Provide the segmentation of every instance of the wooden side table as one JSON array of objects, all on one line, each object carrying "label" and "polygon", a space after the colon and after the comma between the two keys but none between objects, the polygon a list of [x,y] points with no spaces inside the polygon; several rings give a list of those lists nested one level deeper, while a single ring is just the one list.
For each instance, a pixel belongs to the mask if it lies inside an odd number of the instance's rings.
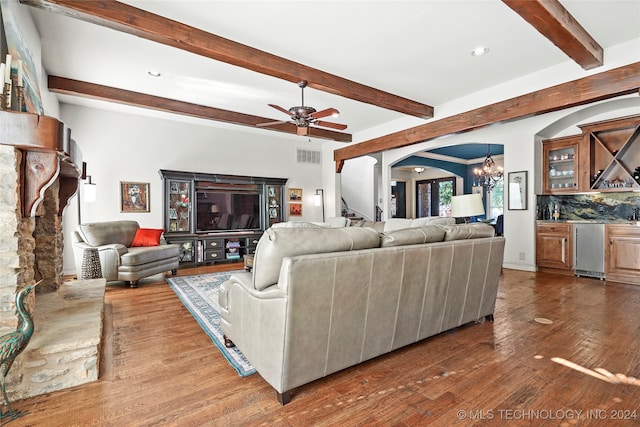
[{"label": "wooden side table", "polygon": [[244,255],[243,260],[244,258],[244,269],[249,272],[252,271],[254,258],[254,254],[246,254],[248,255]]}]

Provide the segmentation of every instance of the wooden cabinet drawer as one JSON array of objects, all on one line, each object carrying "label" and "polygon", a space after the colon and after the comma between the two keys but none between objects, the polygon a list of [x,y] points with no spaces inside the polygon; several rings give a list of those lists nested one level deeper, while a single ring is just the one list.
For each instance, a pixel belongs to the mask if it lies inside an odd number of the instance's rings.
[{"label": "wooden cabinet drawer", "polygon": [[572,230],[572,223],[539,223],[537,226],[538,233],[552,233],[571,234]]},{"label": "wooden cabinet drawer", "polygon": [[220,250],[223,248],[224,244],[223,239],[203,239],[202,242],[204,250]]},{"label": "wooden cabinet drawer", "polygon": [[203,254],[203,261],[206,262],[224,260],[224,252],[221,250],[217,251],[211,250],[205,250]]},{"label": "wooden cabinet drawer", "polygon": [[640,238],[640,227],[630,224],[606,224],[606,232],[607,236],[620,236],[634,238]]}]

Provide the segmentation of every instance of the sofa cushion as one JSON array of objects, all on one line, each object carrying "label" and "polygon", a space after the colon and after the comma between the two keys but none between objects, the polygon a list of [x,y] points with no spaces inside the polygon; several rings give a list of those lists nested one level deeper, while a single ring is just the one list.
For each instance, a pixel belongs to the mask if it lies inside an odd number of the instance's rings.
[{"label": "sofa cushion", "polygon": [[128,247],[130,246],[139,227],[138,222],[129,220],[122,220],[118,221],[111,221],[82,224],[78,226],[78,230],[83,240],[88,244],[92,246],[100,246],[108,244],[121,244]]},{"label": "sofa cushion", "polygon": [[127,253],[123,254],[120,259],[121,266],[135,266],[173,258],[178,259],[180,254],[180,246],[176,244],[170,244],[168,245],[163,245],[147,247],[133,247],[129,248]]},{"label": "sofa cushion", "polygon": [[385,221],[365,221],[362,223],[362,227],[370,228],[374,230],[379,233],[382,233],[384,230]]},{"label": "sofa cushion", "polygon": [[[379,232],[379,233],[410,228],[421,227],[428,225],[455,225],[455,218],[449,217],[429,216],[431,217],[425,217],[412,219],[402,218],[391,218],[384,221],[363,221],[356,224],[360,226],[372,228]],[[356,225],[355,222],[352,226]]]},{"label": "sofa cushion", "polygon": [[364,227],[367,222],[366,220],[361,218],[362,219],[354,220],[350,220],[349,226],[354,227]]},{"label": "sofa cushion", "polygon": [[429,225],[422,227],[416,227],[381,233],[381,247],[387,247],[422,244],[426,243],[439,242],[443,241],[445,236],[445,231],[443,228],[436,225]]},{"label": "sofa cushion", "polygon": [[327,228],[328,226],[323,224],[307,222],[299,221],[288,221],[286,222],[281,222],[272,224],[270,228]]},{"label": "sofa cushion", "polygon": [[348,218],[344,217],[328,217],[324,222],[327,226],[332,227],[346,227],[350,226],[351,222],[352,221]]},{"label": "sofa cushion", "polygon": [[458,240],[480,238],[493,237],[495,234],[495,229],[490,225],[483,223],[469,223],[471,224],[445,225],[437,225],[445,230],[445,234],[444,241]]},{"label": "sofa cushion", "polygon": [[384,232],[392,231],[394,230],[410,228],[412,219],[402,218],[388,218],[384,223]]},{"label": "sofa cushion", "polygon": [[140,228],[136,232],[131,247],[137,247],[156,246],[160,245],[160,239],[164,230],[162,229]]},{"label": "sofa cushion", "polygon": [[260,290],[277,283],[283,258],[299,255],[356,250],[360,249],[375,248],[379,246],[379,234],[373,229],[356,227],[330,228],[322,227],[318,228],[271,228],[266,230],[258,242],[254,256],[253,271],[253,284],[256,289]]},{"label": "sofa cushion", "polygon": [[456,223],[455,218],[451,217],[429,216],[431,217],[425,217],[413,219],[411,221],[411,227],[422,227],[428,225],[453,225]]}]

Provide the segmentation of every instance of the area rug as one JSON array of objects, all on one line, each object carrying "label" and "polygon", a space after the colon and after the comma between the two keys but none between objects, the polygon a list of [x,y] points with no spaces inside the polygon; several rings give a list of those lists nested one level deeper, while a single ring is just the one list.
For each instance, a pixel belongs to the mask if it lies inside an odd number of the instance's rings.
[{"label": "area rug", "polygon": [[238,348],[225,348],[223,335],[220,325],[219,286],[237,271],[228,272],[214,273],[188,276],[167,278],[167,282],[196,320],[201,327],[207,334],[232,367],[243,377],[256,373],[255,369]]}]

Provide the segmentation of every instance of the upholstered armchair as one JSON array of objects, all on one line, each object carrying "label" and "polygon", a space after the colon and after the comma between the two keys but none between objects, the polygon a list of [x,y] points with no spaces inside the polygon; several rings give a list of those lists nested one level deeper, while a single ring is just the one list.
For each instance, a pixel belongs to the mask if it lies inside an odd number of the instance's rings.
[{"label": "upholstered armchair", "polygon": [[136,221],[122,220],[81,224],[73,235],[73,246],[77,275],[79,279],[81,275],[84,251],[88,249],[97,249],[99,254],[102,276],[108,281],[127,281],[131,287],[136,287],[139,279],[170,270],[175,274],[179,264],[180,246],[175,244],[167,244],[162,235],[163,230],[141,228]]}]

